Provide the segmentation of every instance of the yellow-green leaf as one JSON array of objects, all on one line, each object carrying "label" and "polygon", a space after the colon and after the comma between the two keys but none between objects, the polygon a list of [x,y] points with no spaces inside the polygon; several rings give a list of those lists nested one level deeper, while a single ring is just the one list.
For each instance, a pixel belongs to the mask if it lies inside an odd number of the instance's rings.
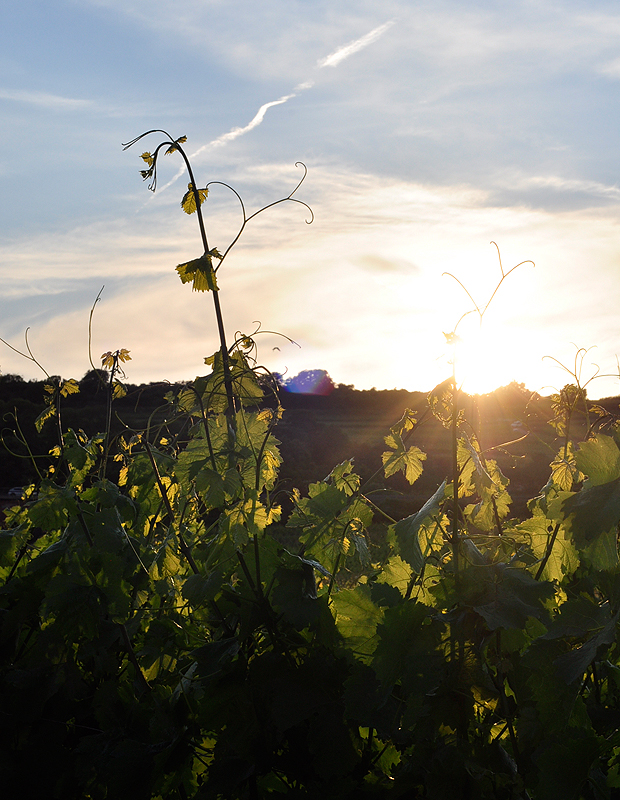
[{"label": "yellow-green leaf", "polygon": [[583,480],[583,476],[577,467],[573,444],[569,442],[567,448],[561,448],[559,453],[551,463],[551,481],[561,489],[567,491],[571,490],[574,482],[578,482]]},{"label": "yellow-green leaf", "polygon": [[118,381],[114,381],[113,387],[112,394],[113,399],[117,399],[126,396],[127,392],[124,386]]},{"label": "yellow-green leaf", "polygon": [[[412,446],[407,450],[399,449],[392,452],[387,451],[382,454],[382,460],[385,476],[388,477],[399,471],[403,471],[408,482],[412,485],[422,473],[423,469],[423,462],[427,456],[419,448]],[[391,446],[387,440],[391,437],[386,437],[386,443]]]},{"label": "yellow-green leaf", "polygon": [[191,182],[188,186],[188,190],[182,198],[181,205],[186,214],[193,214],[196,210],[196,193],[198,196],[200,206],[207,199],[208,193],[208,188],[194,190]]},{"label": "yellow-green leaf", "polygon": [[123,362],[131,360],[128,349],[123,348],[114,352],[108,351],[101,356],[102,364],[102,368],[112,369],[118,361]]},{"label": "yellow-green leaf", "polygon": [[567,460],[561,459],[556,459],[551,463],[552,473],[551,478],[554,484],[555,484],[561,489],[568,491],[572,488],[575,469]]},{"label": "yellow-green leaf", "polygon": [[53,404],[49,404],[45,409],[37,418],[35,421],[35,426],[38,432],[41,432],[43,426],[48,419],[53,418],[56,412],[56,408]]},{"label": "yellow-green leaf", "polygon": [[586,483],[583,488],[607,483],[620,477],[620,449],[613,438],[599,433],[592,439],[580,443],[575,455],[576,467],[589,478]]},{"label": "yellow-green leaf", "polygon": [[149,152],[143,152],[140,157],[151,167],[153,165],[154,161],[152,154]]},{"label": "yellow-green leaf", "polygon": [[185,263],[178,265],[176,269],[182,282],[187,283],[192,282],[192,289],[195,291],[218,291],[217,281],[213,267],[211,253],[205,253],[203,256]]},{"label": "yellow-green leaf", "polygon": [[169,146],[165,152],[166,155],[171,154],[178,150],[178,145],[187,142],[187,136],[182,136],[177,139],[173,144]]},{"label": "yellow-green leaf", "polygon": [[74,379],[68,379],[62,383],[61,387],[60,392],[63,397],[67,397],[71,394],[76,394],[80,391],[78,382]]}]

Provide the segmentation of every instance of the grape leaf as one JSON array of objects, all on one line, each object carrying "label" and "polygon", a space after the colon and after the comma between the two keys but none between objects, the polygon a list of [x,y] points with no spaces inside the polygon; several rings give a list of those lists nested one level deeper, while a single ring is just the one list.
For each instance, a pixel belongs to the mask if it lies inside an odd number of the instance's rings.
[{"label": "grape leaf", "polygon": [[596,658],[598,652],[615,641],[619,611],[601,629],[579,647],[558,657],[554,662],[558,673],[568,684],[582,677],[591,662]]},{"label": "grape leaf", "polygon": [[35,426],[38,432],[40,433],[44,425],[49,419],[53,418],[56,412],[56,407],[52,404],[47,406],[35,420]]},{"label": "grape leaf", "polygon": [[[541,576],[542,580],[562,582],[566,576],[575,572],[580,562],[579,556],[571,540],[567,538],[564,527],[560,526],[557,532],[548,558]],[[518,524],[517,530],[530,538],[533,554],[541,561],[545,556],[555,527],[545,515],[540,513],[535,513],[532,517]],[[537,564],[534,569],[539,569]]]},{"label": "grape leaf", "polygon": [[615,529],[620,519],[620,477],[601,485],[595,485],[572,494],[563,501],[562,508],[568,518],[567,524],[578,548],[585,548],[603,534]]},{"label": "grape leaf", "polygon": [[376,633],[377,626],[383,617],[383,613],[372,601],[369,586],[360,584],[353,589],[345,589],[338,592],[331,598],[336,614],[336,626],[350,648],[360,656],[369,655],[373,652],[377,644]]},{"label": "grape leaf", "polygon": [[385,437],[384,441],[391,451],[387,451],[382,454],[382,460],[385,476],[389,477],[399,471],[403,471],[408,482],[412,485],[423,472],[422,462],[426,459],[426,454],[416,447],[406,449],[402,437],[403,433],[411,430],[416,423],[415,413],[407,409],[399,422],[390,429],[390,433]]},{"label": "grape leaf", "polygon": [[118,399],[126,396],[127,391],[124,385],[118,381],[114,381],[112,395],[114,399]]},{"label": "grape leaf", "polygon": [[585,489],[610,482],[620,477],[620,451],[614,439],[599,433],[595,438],[581,443],[575,454],[575,460],[578,469],[588,477],[584,484]]},{"label": "grape leaf", "polygon": [[346,460],[334,468],[328,477],[338,489],[344,492],[347,496],[351,496],[359,489],[360,481],[360,476],[352,472],[353,466],[352,460]]},{"label": "grape leaf", "polygon": [[178,150],[178,145],[187,142],[187,136],[182,136],[175,140],[175,142],[168,147],[165,152],[165,156],[171,154]]},{"label": "grape leaf", "polygon": [[67,397],[71,394],[76,394],[80,391],[78,382],[74,379],[67,379],[69,380],[63,381],[60,389],[60,393],[63,397]]},{"label": "grape leaf", "polygon": [[217,283],[212,261],[212,257],[211,253],[206,253],[198,258],[181,264],[175,268],[178,273],[182,283],[192,282],[192,287],[193,291],[218,291]]},{"label": "grape leaf", "polygon": [[417,447],[413,446],[406,450],[402,447],[393,452],[385,451],[382,456],[382,461],[384,468],[385,476],[388,477],[399,471],[403,471],[408,482],[412,485],[422,473],[423,469],[422,462],[426,459],[427,455]]},{"label": "grape leaf", "polygon": [[484,593],[479,602],[474,605],[475,611],[483,617],[491,630],[518,628],[524,628],[528,616],[545,621],[548,615],[542,603],[554,595],[554,589],[552,584],[538,581],[524,571],[508,567],[502,563],[491,566],[487,571],[478,570],[477,582]]},{"label": "grape leaf", "polygon": [[424,560],[419,541],[419,532],[424,521],[437,514],[446,494],[446,482],[444,481],[434,494],[417,513],[399,521],[395,526],[395,532],[399,544],[401,557],[409,564],[417,574],[421,571]]},{"label": "grape leaf", "polygon": [[208,188],[194,190],[191,182],[188,186],[188,190],[182,198],[181,205],[186,214],[193,214],[196,210],[196,193],[198,196],[200,206],[207,199],[208,193]]}]

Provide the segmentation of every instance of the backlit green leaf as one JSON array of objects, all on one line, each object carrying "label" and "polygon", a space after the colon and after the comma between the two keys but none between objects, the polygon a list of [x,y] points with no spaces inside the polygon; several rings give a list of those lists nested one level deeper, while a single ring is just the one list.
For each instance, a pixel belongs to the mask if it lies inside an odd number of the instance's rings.
[{"label": "backlit green leaf", "polygon": [[208,188],[198,189],[194,192],[191,182],[188,186],[188,190],[182,198],[181,205],[186,214],[193,214],[196,210],[196,194],[198,195],[198,199],[200,206],[207,199],[208,193]]},{"label": "backlit green leaf", "polygon": [[400,556],[394,554],[383,567],[377,579],[377,583],[382,584],[387,584],[398,589],[401,595],[404,596],[410,581],[412,573],[411,568]]},{"label": "backlit green leaf", "polygon": [[554,595],[554,587],[550,584],[535,580],[528,572],[508,567],[502,563],[486,569],[473,570],[471,574],[482,594],[474,605],[475,611],[483,617],[491,630],[517,628],[523,628],[529,617],[546,621],[548,614],[542,603]]},{"label": "backlit green leaf", "polygon": [[74,493],[70,490],[61,488],[47,482],[40,487],[38,499],[28,510],[28,516],[34,526],[50,531],[61,529],[65,527],[70,513],[75,516],[76,508]]},{"label": "backlit green leaf", "polygon": [[216,278],[210,254],[204,254],[198,258],[181,264],[175,268],[178,273],[182,283],[192,282],[192,289],[195,291],[218,291]]},{"label": "backlit green leaf", "polygon": [[566,447],[562,447],[559,452],[550,465],[552,470],[550,479],[560,490],[571,491],[573,484],[582,480],[583,476],[580,472],[577,466],[574,448],[572,442],[569,442]]},{"label": "backlit green leaf", "polygon": [[359,488],[360,482],[360,477],[352,472],[353,468],[353,463],[351,459],[343,462],[334,468],[328,477],[339,490],[343,491],[346,495],[350,496],[356,492]]},{"label": "backlit green leaf", "polygon": [[124,385],[120,382],[115,380],[113,384],[112,391],[112,395],[114,399],[118,399],[127,396],[127,391]]},{"label": "backlit green leaf", "polygon": [[399,544],[401,556],[417,574],[421,571],[426,551],[423,555],[419,539],[419,533],[423,523],[437,515],[446,495],[446,482],[444,481],[433,495],[418,512],[398,522],[395,527],[396,536]]},{"label": "backlit green leaf", "polygon": [[584,488],[605,484],[620,477],[620,452],[614,438],[599,433],[595,438],[580,443],[575,453],[575,460],[577,468],[588,477],[584,483]]},{"label": "backlit green leaf", "polygon": [[394,452],[387,451],[382,454],[382,461],[386,478],[400,471],[404,472],[406,479],[412,485],[422,473],[423,469],[423,462],[428,456],[417,447],[413,446],[408,449],[397,450]]},{"label": "backlit green leaf", "polygon": [[387,478],[399,471],[403,471],[409,483],[413,484],[421,474],[423,469],[422,463],[426,458],[426,454],[416,447],[406,448],[401,435],[413,428],[415,424],[415,413],[407,409],[399,422],[390,429],[390,434],[385,437],[385,443],[393,450],[382,453],[382,462],[384,466],[384,472]]},{"label": "backlit green leaf", "polygon": [[620,612],[617,612],[605,625],[578,647],[570,652],[560,656],[554,662],[558,672],[565,681],[569,683],[581,678],[594,659],[609,645],[615,641],[618,618]]},{"label": "backlit green leaf", "polygon": [[370,586],[365,585],[359,585],[354,589],[346,589],[338,592],[331,598],[336,614],[336,625],[340,633],[344,638],[347,645],[359,656],[366,656],[372,653],[377,645],[377,641],[375,637],[377,625],[383,619],[383,613],[371,600]]},{"label": "backlit green leaf", "polygon": [[[529,539],[534,556],[540,561],[547,556],[548,548],[551,544],[551,550],[543,571],[540,577],[544,580],[561,582],[568,576],[572,575],[580,564],[579,554],[569,536],[567,537],[564,526],[559,527],[552,542],[553,535],[557,524],[550,520],[544,515],[540,513],[518,524],[517,530],[522,533]],[[535,572],[539,571],[536,563],[533,568]]]},{"label": "backlit green leaf", "polygon": [[72,394],[77,394],[80,390],[78,382],[74,379],[69,379],[61,383],[60,393],[64,398]]},{"label": "backlit green leaf", "polygon": [[567,525],[574,538],[576,545],[580,548],[585,548],[603,534],[616,530],[620,517],[620,477],[604,484],[591,486],[571,495],[563,501],[562,509],[568,518]]},{"label": "backlit green leaf", "polygon": [[38,432],[40,433],[45,423],[50,419],[54,417],[56,413],[56,409],[53,404],[47,406],[35,420],[35,426]]},{"label": "backlit green leaf", "polygon": [[428,398],[429,407],[436,418],[441,422],[444,427],[448,427],[451,423],[453,414],[454,388],[454,379],[450,377],[438,385],[429,393]]}]

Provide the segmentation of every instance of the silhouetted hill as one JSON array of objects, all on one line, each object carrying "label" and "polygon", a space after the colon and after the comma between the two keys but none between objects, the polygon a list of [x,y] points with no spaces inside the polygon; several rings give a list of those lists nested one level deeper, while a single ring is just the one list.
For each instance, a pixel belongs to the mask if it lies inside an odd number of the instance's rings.
[{"label": "silhouetted hill", "polygon": [[[393,510],[395,516],[416,511],[450,472],[450,433],[429,410],[427,393],[402,390],[356,390],[352,385],[335,385],[323,370],[308,371],[312,379],[293,386],[289,380],[278,392],[285,414],[276,429],[284,462],[280,475],[282,490],[305,489],[309,483],[324,478],[336,464],[353,457],[357,471]],[[461,396],[466,419],[489,456],[497,460],[503,472],[510,478],[514,513],[525,514],[525,501],[536,494],[549,478],[549,465],[559,448],[555,430],[548,424],[553,414],[552,400],[528,391],[522,384],[512,383],[484,396]],[[54,425],[48,422],[39,435],[33,423],[44,408],[44,381],[26,381],[15,375],[0,376],[0,409],[4,422],[3,437],[5,448],[0,464],[0,486],[24,485],[37,480],[37,473],[27,456],[27,449],[44,456],[56,443]],[[171,411],[165,395],[182,387],[162,382],[127,386],[127,395],[114,402],[113,433],[137,431],[162,424]],[[379,471],[385,436],[408,408],[416,412],[419,423],[407,440],[428,454],[422,475],[412,487],[397,475],[386,483]],[[63,425],[92,434],[105,429],[106,409],[105,372],[93,369],[80,382],[80,392],[62,400]],[[614,416],[619,410],[620,398],[606,398],[596,403]],[[573,419],[577,439],[586,433],[581,420]],[[312,382],[320,387],[320,393],[305,392]]]}]

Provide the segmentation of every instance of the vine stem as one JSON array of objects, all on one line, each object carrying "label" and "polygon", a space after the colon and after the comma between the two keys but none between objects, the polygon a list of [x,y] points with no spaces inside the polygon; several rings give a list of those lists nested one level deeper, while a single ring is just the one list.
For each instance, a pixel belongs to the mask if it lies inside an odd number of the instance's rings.
[{"label": "vine stem", "polygon": [[209,429],[209,423],[202,399],[201,395],[193,385],[188,386],[194,393],[201,412],[201,418],[205,435],[205,439],[208,447],[211,464],[214,472],[217,472],[217,466]]},{"label": "vine stem", "polygon": [[120,627],[122,638],[128,653],[129,658],[136,672],[140,684],[148,691],[152,690],[139,664],[130,638],[128,632],[124,623],[120,623]]},{"label": "vine stem", "polygon": [[539,580],[547,564],[552,552],[554,544],[558,534],[560,527],[560,523],[556,523],[555,527],[548,541],[545,553],[535,577],[536,580]]},{"label": "vine stem", "polygon": [[518,771],[522,772],[521,758],[520,751],[513,722],[513,716],[510,711],[505,689],[505,683],[506,677],[501,667],[501,629],[496,629],[496,651],[498,663],[497,672],[497,679],[493,679],[500,697],[500,702],[508,730],[514,758]]},{"label": "vine stem", "polygon": [[[160,129],[153,129],[144,133],[127,143],[123,143],[123,148],[127,149],[146,136],[155,133],[161,133],[167,137],[168,141],[160,143],[154,151],[152,158],[150,175],[153,176],[153,181],[149,188],[155,191],[156,178],[155,173],[157,158],[162,147],[169,146],[168,152],[179,152],[185,164],[190,181],[189,185],[193,193],[201,239],[204,250],[205,256],[209,256],[209,247],[205,224],[201,209],[201,199],[198,191],[190,161],[181,144],[183,137],[176,142],[167,131]],[[221,307],[217,290],[213,290],[214,305],[223,365],[225,388],[227,399],[227,416],[229,420],[229,429],[232,434],[235,428],[235,406],[230,368],[230,362]]]},{"label": "vine stem", "polygon": [[113,361],[106,390],[106,424],[104,450],[103,455],[100,472],[100,479],[104,479],[107,467],[107,463],[109,455],[111,431],[112,407],[114,384],[114,380],[118,367],[119,351],[113,354]]},{"label": "vine stem", "polygon": [[[145,448],[151,464],[157,484],[171,521],[171,524],[174,528],[174,513],[166,490],[161,479],[158,468],[156,463],[149,443],[145,441]],[[176,533],[180,549],[187,561],[194,574],[199,574],[200,571],[192,555],[191,551],[179,529]]]},{"label": "vine stem", "polygon": [[[235,404],[230,366],[230,361],[218,289],[213,289],[213,300],[222,358],[225,388],[227,400],[227,414],[231,431],[235,430]],[[201,238],[205,254],[209,253],[208,241],[199,194],[189,159],[180,144],[175,144],[185,163],[192,187]]]},{"label": "vine stem", "polygon": [[330,598],[333,588],[337,572],[339,568],[341,557],[340,551],[337,555],[334,567],[332,573],[330,577],[330,582],[328,587],[327,596],[328,600]]},{"label": "vine stem", "polygon": [[453,516],[451,528],[451,541],[453,553],[455,577],[458,581],[459,563],[459,547],[458,543],[459,535],[459,480],[458,457],[458,399],[459,391],[455,374],[453,374],[453,401],[451,427],[452,449],[452,467],[453,489]]}]

